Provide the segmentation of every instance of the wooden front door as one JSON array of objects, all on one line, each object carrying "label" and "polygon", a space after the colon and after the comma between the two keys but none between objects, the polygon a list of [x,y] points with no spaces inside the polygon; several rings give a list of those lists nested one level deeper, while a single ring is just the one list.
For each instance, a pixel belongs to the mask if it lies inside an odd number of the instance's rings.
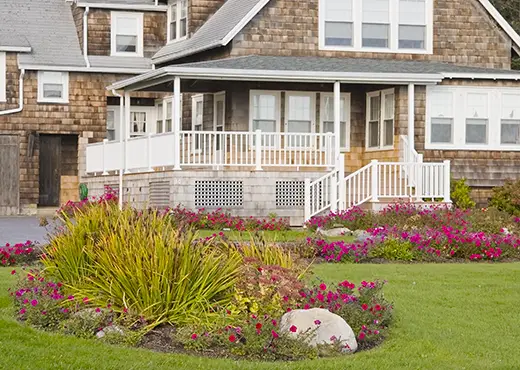
[{"label": "wooden front door", "polygon": [[0,215],[9,215],[18,214],[19,210],[19,137],[14,135],[0,135]]},{"label": "wooden front door", "polygon": [[39,158],[39,206],[58,206],[59,204],[61,169],[62,160],[61,156],[62,150],[62,143],[61,136],[57,135],[40,135],[39,140],[40,145]]}]

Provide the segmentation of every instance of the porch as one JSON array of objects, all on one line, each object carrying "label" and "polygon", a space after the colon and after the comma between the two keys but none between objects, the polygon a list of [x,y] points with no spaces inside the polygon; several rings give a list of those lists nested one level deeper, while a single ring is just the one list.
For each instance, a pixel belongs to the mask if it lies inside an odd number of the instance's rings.
[{"label": "porch", "polygon": [[[120,109],[119,140],[90,144],[86,151],[86,171],[89,178],[119,174],[119,187],[122,192],[125,179],[141,174],[164,173],[173,180],[177,176],[195,184],[201,172],[212,173],[214,177],[232,179],[239,173],[258,178],[257,187],[264,181],[252,174],[263,172],[274,178],[289,172],[296,189],[301,189],[303,206],[292,205],[304,213],[304,218],[329,210],[340,210],[367,203],[381,203],[404,199],[421,202],[425,199],[449,201],[449,163],[423,163],[421,155],[415,151],[414,117],[416,113],[415,88],[438,82],[443,78],[437,74],[421,72],[349,72],[351,61],[342,61],[346,65],[330,65],[332,59],[306,58],[299,59],[320,59],[321,64],[309,64],[294,72],[292,64],[293,58],[285,58],[286,65],[272,71],[269,60],[246,61],[249,57],[166,67],[113,85],[114,91],[123,89]],[[130,92],[139,90],[171,92],[173,97],[163,102],[151,125],[143,126],[139,135],[130,135],[137,124],[130,102]],[[171,206],[181,202],[172,195],[169,199]],[[225,204],[213,204],[217,208],[226,208]],[[189,171],[189,175],[175,175]],[[325,72],[333,67],[339,70]]]}]

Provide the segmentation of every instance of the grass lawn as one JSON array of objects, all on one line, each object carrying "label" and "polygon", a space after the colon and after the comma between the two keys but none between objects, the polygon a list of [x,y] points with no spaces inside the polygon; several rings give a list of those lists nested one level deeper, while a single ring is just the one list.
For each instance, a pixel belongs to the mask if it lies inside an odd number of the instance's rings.
[{"label": "grass lawn", "polygon": [[249,369],[451,369],[520,369],[520,353],[518,349],[520,333],[518,304],[520,300],[520,264],[493,264],[388,265],[320,265],[315,268],[316,276],[332,283],[346,279],[356,282],[366,279],[385,279],[389,281],[385,291],[388,298],[396,303],[396,320],[390,337],[380,348],[348,357],[297,363],[252,363],[153,353],[148,351],[109,346],[100,343],[63,336],[38,332],[17,323],[9,315],[10,299],[6,292],[13,280],[10,275],[11,269],[0,268],[0,369]]}]

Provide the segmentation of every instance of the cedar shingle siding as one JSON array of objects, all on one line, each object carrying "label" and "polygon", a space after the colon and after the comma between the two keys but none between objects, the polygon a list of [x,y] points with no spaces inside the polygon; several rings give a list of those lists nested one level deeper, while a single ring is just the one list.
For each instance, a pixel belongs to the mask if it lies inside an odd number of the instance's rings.
[{"label": "cedar shingle siding", "polygon": [[495,22],[485,12],[478,0],[436,0],[434,4],[434,55],[354,52],[344,51],[327,51],[319,50],[318,16],[318,0],[271,0],[267,6],[240,32],[233,42],[232,56],[256,54],[264,55],[301,56],[351,57],[417,60],[433,60],[480,67],[509,69],[511,60],[511,43]]}]

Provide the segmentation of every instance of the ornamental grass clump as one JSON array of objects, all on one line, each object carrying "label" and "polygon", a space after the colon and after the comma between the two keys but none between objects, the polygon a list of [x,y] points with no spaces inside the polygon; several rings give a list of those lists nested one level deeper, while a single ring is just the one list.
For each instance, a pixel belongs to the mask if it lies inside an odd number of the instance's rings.
[{"label": "ornamental grass clump", "polygon": [[76,211],[71,217],[62,213],[63,231],[52,239],[50,245],[46,248],[43,260],[47,273],[59,279],[76,296],[88,297],[93,304],[103,307],[110,303],[115,312],[127,312],[143,319],[150,328],[166,322],[175,325],[211,320],[213,307],[228,306],[233,298],[233,289],[239,279],[242,257],[236,248],[221,240],[205,242],[196,240],[193,233],[176,230],[166,216],[154,211],[137,211],[130,208],[119,210],[116,204],[107,203],[102,206],[92,207]]}]

